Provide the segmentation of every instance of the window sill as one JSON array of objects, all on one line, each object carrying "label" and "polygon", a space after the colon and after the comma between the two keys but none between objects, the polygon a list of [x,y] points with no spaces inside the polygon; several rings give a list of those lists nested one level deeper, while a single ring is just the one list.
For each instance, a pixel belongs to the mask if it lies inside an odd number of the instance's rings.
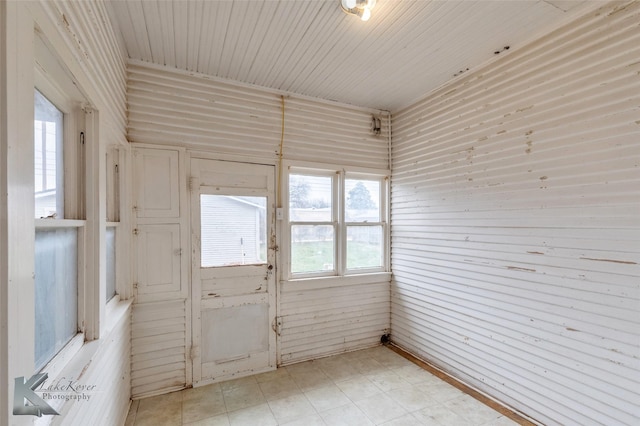
[{"label": "window sill", "polygon": [[76,228],[85,226],[86,222],[85,220],[63,219],[35,219],[35,225],[36,229],[57,228]]},{"label": "window sill", "polygon": [[384,282],[390,282],[391,278],[391,272],[378,272],[374,273],[358,274],[340,276],[333,276],[313,277],[299,278],[280,281],[282,286],[302,286],[310,288],[319,288],[342,287],[352,285],[370,284]]}]

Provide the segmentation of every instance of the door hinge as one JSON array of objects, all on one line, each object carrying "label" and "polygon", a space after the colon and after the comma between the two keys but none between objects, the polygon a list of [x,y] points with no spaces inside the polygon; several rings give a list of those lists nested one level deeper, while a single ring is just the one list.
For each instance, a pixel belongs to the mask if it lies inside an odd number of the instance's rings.
[{"label": "door hinge", "polygon": [[133,284],[133,288],[136,289],[138,288],[138,284],[140,284],[138,282],[134,282]]},{"label": "door hinge", "polygon": [[191,192],[193,191],[194,183],[194,177],[190,177],[188,180],[188,191]]},{"label": "door hinge", "polygon": [[283,323],[282,317],[278,316],[279,317],[275,317],[273,322],[272,324],[272,328],[277,335],[280,336],[281,334],[282,327]]},{"label": "door hinge", "polygon": [[139,230],[136,228],[134,228],[132,232],[133,232],[133,235],[137,235],[139,234]]}]

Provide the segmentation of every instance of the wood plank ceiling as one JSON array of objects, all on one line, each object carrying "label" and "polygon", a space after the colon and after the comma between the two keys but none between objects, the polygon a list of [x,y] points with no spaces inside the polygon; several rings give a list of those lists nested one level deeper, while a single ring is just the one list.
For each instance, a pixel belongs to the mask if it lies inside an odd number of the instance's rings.
[{"label": "wood plank ceiling", "polygon": [[502,51],[506,46],[515,49],[584,10],[593,2],[581,0],[509,0],[499,1],[477,0],[458,1],[398,0],[379,0],[368,23],[343,13],[337,0],[129,0],[108,2],[113,21],[122,34],[129,58],[277,90],[367,107],[394,111],[421,97],[447,81],[496,57],[495,51]]}]

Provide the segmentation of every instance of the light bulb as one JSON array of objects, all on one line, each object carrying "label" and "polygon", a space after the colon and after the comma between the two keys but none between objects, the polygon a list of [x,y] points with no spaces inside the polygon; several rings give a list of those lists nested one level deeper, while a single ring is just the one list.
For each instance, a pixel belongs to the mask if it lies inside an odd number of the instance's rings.
[{"label": "light bulb", "polygon": [[348,9],[352,9],[356,7],[357,1],[358,0],[344,0],[344,6]]},{"label": "light bulb", "polygon": [[364,8],[362,12],[361,19],[363,21],[368,21],[371,16],[371,12],[369,8]]}]

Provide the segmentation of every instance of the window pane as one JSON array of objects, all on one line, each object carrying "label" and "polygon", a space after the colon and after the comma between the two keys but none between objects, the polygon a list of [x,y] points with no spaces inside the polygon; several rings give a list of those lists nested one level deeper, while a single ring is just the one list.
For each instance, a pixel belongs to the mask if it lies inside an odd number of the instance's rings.
[{"label": "window pane", "polygon": [[62,152],[63,130],[63,113],[39,92],[36,89],[34,99],[34,167],[35,189],[35,218],[54,216],[58,218],[63,218],[63,196],[62,191],[63,173]]},{"label": "window pane", "polygon": [[310,273],[334,270],[334,227],[331,225],[293,225],[291,228],[291,273]]},{"label": "window pane", "polygon": [[345,179],[346,206],[345,211],[345,220],[348,222],[380,222],[380,198],[381,182],[378,180],[367,180]]},{"label": "window pane", "polygon": [[36,370],[40,368],[58,353],[70,339],[77,334],[77,228],[62,228],[51,230],[37,230],[35,237],[35,355]]},{"label": "window pane", "polygon": [[201,212],[201,267],[212,267],[251,264],[263,264],[267,262],[266,233],[266,197],[225,196],[202,194],[200,202]]},{"label": "window pane", "polygon": [[290,221],[313,222],[328,222],[332,221],[332,177],[328,176],[320,176],[300,175],[292,174],[289,178],[289,203],[290,211],[289,213]]},{"label": "window pane", "polygon": [[379,268],[383,266],[383,237],[382,226],[347,226],[347,269],[372,268]]},{"label": "window pane", "polygon": [[116,227],[107,227],[106,230],[106,301],[108,301],[115,296],[116,292]]}]

